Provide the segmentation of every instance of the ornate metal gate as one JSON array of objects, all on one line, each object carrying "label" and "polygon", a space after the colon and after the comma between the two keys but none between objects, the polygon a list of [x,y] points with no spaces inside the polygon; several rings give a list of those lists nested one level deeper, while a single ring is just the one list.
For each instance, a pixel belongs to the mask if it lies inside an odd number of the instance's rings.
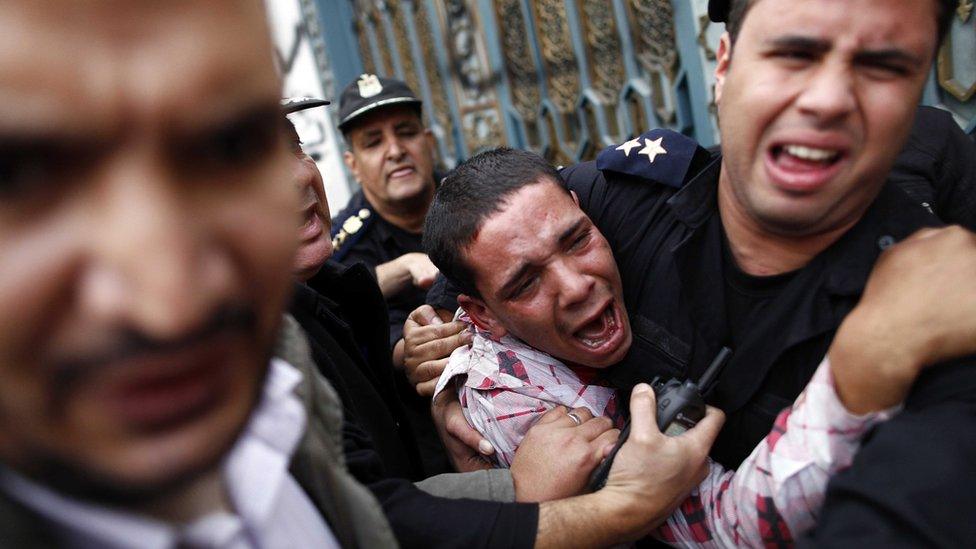
[{"label": "ornate metal gate", "polygon": [[[602,147],[634,136],[651,127],[669,126],[711,146],[718,141],[712,92],[715,46],[724,27],[708,22],[705,0],[316,0],[336,82],[351,82],[363,71],[397,76],[409,83],[425,99],[427,121],[438,137],[442,163],[449,167],[484,148],[503,144],[535,150],[556,164],[565,164],[591,158]],[[952,111],[961,125],[972,130],[976,117],[976,23],[972,0],[962,0],[950,39],[938,57],[937,69],[925,93],[925,103],[942,105]]]}]

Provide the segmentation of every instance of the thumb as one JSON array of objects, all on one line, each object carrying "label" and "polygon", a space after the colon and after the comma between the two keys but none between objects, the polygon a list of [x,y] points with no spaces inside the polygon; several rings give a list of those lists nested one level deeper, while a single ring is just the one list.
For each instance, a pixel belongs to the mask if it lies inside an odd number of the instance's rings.
[{"label": "thumb", "polygon": [[631,416],[631,430],[634,435],[641,435],[649,437],[660,434],[656,418],[656,396],[650,385],[644,383],[640,383],[634,387],[631,398],[630,406]]},{"label": "thumb", "polygon": [[445,427],[447,433],[472,449],[483,455],[489,455],[494,454],[495,450],[491,443],[482,437],[480,433],[469,425],[462,414],[455,414],[447,420]]},{"label": "thumb", "polygon": [[681,435],[693,438],[701,445],[704,452],[707,453],[721,430],[725,420],[725,414],[717,408],[710,406],[706,406],[706,416],[693,428]]}]

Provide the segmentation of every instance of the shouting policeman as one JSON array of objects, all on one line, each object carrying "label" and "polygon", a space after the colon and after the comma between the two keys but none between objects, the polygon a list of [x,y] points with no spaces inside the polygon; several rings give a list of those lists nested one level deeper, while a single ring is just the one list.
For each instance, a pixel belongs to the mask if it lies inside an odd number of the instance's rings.
[{"label": "shouting policeman", "polygon": [[[635,339],[627,356],[610,371],[618,388],[662,376],[697,378],[723,345],[735,352],[711,400],[729,416],[710,455],[727,466],[737,466],[811,376],[819,356],[829,348],[845,318],[865,320],[853,307],[876,300],[880,277],[867,281],[874,264],[892,264],[892,255],[881,253],[915,232],[942,224],[937,217],[895,185],[890,172],[910,132],[935,53],[957,5],[951,0],[735,0],[710,2],[711,17],[728,23],[718,51],[716,96],[722,141],[722,155],[709,155],[673,132],[654,131],[603,152],[597,161],[566,169],[561,176],[615,251]],[[976,508],[976,477],[970,464],[976,453],[973,418],[976,380],[972,357],[932,371],[921,379],[906,403],[906,412],[870,437],[852,468],[835,479],[814,538],[819,543],[856,540],[874,546],[897,541],[919,545],[961,545],[976,536],[971,522],[954,520],[958,510]],[[917,291],[905,292],[900,301],[910,320],[902,331],[867,329],[847,340],[862,343],[857,360],[944,362],[948,346],[922,344],[918,338],[931,323],[919,308],[931,302],[947,307],[974,303],[976,296],[946,301],[939,280],[953,256],[938,259],[936,251],[952,245],[972,249],[974,235],[958,227],[925,233],[929,238],[899,244],[929,269]],[[863,343],[905,344],[909,352],[872,355]],[[768,542],[776,545],[793,541],[776,537],[775,527]],[[962,327],[964,316],[943,324],[946,328]]]},{"label": "shouting policeman", "polygon": [[[408,313],[424,302],[426,292],[438,271],[422,251],[421,228],[435,190],[434,163],[435,142],[432,132],[424,126],[421,115],[421,101],[404,82],[366,73],[345,88],[340,98],[339,125],[348,147],[343,159],[361,187],[335,219],[332,230],[334,249],[333,260],[348,266],[361,262],[374,274],[388,306],[390,346],[394,365],[398,367],[402,364],[402,344],[398,344]],[[400,397],[406,406],[422,451],[424,467],[428,474],[447,472],[450,466],[430,418],[428,401],[419,397],[404,377],[397,374]],[[314,278],[308,282],[312,288],[324,293],[326,282]]]}]

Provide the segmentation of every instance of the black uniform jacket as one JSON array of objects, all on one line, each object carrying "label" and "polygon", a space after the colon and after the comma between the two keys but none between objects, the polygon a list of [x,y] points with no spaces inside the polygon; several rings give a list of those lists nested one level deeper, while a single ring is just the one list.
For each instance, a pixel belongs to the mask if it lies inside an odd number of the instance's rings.
[{"label": "black uniform jacket", "polygon": [[[376,267],[409,253],[422,253],[421,235],[410,233],[391,224],[378,215],[360,189],[351,198],[348,204],[333,220],[333,236],[336,246],[333,260],[346,265],[362,263],[375,275]],[[391,347],[402,337],[403,326],[410,312],[423,304],[426,291],[416,288],[411,288],[398,295],[390,297],[387,301],[389,316],[389,339]],[[341,243],[337,237],[342,234],[344,227],[357,229],[341,237]],[[354,217],[359,218],[360,222],[354,222],[351,227],[346,225],[346,221]]]},{"label": "black uniform jacket", "polygon": [[936,108],[923,106],[918,109],[912,130],[905,146],[897,158],[889,179],[907,192],[913,199],[931,209],[946,223],[962,225],[972,231],[976,231],[976,141],[962,131],[949,112]]},{"label": "black uniform jacket", "polygon": [[[353,196],[348,205],[334,220],[333,231],[334,241],[337,245],[333,260],[346,266],[361,265],[366,267],[374,278],[376,266],[395,259],[407,253],[422,252],[421,236],[408,233],[384,220],[377,214],[360,190]],[[418,395],[403,373],[398,371],[393,373],[398,395],[410,419],[426,474],[431,475],[453,471],[450,463],[430,416],[430,399]],[[412,288],[399,295],[386,300],[387,317],[384,325],[388,327],[388,348],[392,348],[402,336],[403,326],[410,312],[424,303],[426,290]],[[331,295],[320,283],[320,277],[313,277],[308,284],[317,291]],[[349,310],[356,309],[356,304],[350,304]]]},{"label": "black uniform jacket", "polygon": [[[563,171],[568,187],[577,193],[581,205],[610,242],[621,273],[635,340],[627,357],[609,373],[622,389],[658,376],[697,378],[730,337],[725,308],[722,250],[724,237],[715,197],[722,159],[697,154],[683,189],[611,172],[607,177],[590,162]],[[954,544],[976,539],[976,522],[952,514],[964,509],[967,516],[976,510],[976,416],[976,361],[970,360],[931,370],[919,380],[901,415],[881,427],[866,442],[853,467],[833,482],[816,541],[823,543],[854,537],[866,543],[894,538]],[[726,411],[728,420],[711,456],[728,467],[736,467],[770,430],[777,413],[791,404],[815,372],[844,316],[855,306],[873,265],[882,249],[924,227],[940,225],[934,215],[892,184],[886,186],[858,224],[794,276],[775,301],[764,320],[751,327],[722,374],[710,402]]]},{"label": "black uniform jacket", "polygon": [[364,266],[358,265],[347,267],[328,261],[314,278],[318,292],[303,284],[297,284],[290,311],[308,336],[313,358],[320,370],[338,391],[348,417],[354,417],[371,436],[388,472],[395,476],[418,480],[425,477],[413,431],[396,391],[389,347],[384,329],[386,318],[385,306],[375,282]]},{"label": "black uniform jacket", "polygon": [[346,267],[328,262],[315,278],[318,287],[328,291],[328,298],[299,283],[290,311],[307,334],[315,363],[338,392],[344,407],[343,443],[347,466],[355,478],[370,489],[382,505],[399,543],[405,547],[531,547],[537,533],[538,505],[450,499],[432,496],[415,487],[409,479],[419,478],[420,466],[416,446],[393,387],[389,350],[385,334],[385,306],[375,281],[363,266]]}]

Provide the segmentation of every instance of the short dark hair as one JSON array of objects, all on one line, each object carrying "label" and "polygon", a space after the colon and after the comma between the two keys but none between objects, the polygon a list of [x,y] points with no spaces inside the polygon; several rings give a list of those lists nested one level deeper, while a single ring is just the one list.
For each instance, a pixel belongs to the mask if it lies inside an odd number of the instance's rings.
[{"label": "short dark hair", "polygon": [[425,220],[423,231],[423,247],[433,263],[462,293],[477,297],[481,296],[475,285],[474,274],[463,258],[465,249],[472,244],[485,220],[502,209],[511,195],[524,187],[547,181],[562,188],[559,172],[541,157],[531,152],[504,147],[500,147],[479,154],[458,165],[442,182],[437,190]]},{"label": "short dark hair", "polygon": [[[731,43],[734,44],[736,40],[744,20],[750,8],[758,0],[730,0],[730,4],[728,16],[726,24],[726,29],[730,36]],[[958,6],[958,0],[936,0],[939,10],[937,17],[938,38],[937,45],[941,45],[944,38],[949,31],[954,13]]]}]

